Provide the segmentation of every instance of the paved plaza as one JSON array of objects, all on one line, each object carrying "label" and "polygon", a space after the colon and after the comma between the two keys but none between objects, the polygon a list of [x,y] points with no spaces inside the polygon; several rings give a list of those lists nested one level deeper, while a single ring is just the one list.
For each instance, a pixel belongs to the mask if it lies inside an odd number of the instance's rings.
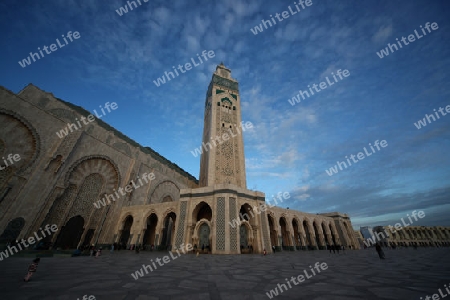
[{"label": "paved plaza", "polygon": [[[386,260],[380,260],[374,249],[341,252],[340,254],[331,254],[327,251],[278,252],[272,255],[202,255],[184,254],[174,259],[136,280],[130,275],[158,257],[162,259],[168,252],[142,252],[138,254],[132,251],[109,252],[105,250],[101,257],[62,257],[42,258],[37,272],[29,283],[25,283],[22,278],[33,258],[11,257],[0,262],[0,299],[82,299],[83,295],[92,295],[99,299],[135,299],[139,300],[168,299],[221,299],[225,300],[254,299],[269,299],[266,293],[276,288],[278,284],[286,283],[285,278],[297,277],[306,271],[312,277],[296,285],[291,283],[276,299],[313,299],[317,300],[372,299],[416,299],[437,293],[440,287],[445,293],[444,285],[450,283],[450,267],[449,248],[421,248],[417,250],[409,249],[385,250]],[[313,277],[309,265],[313,267],[316,262],[327,264],[328,268]]]}]

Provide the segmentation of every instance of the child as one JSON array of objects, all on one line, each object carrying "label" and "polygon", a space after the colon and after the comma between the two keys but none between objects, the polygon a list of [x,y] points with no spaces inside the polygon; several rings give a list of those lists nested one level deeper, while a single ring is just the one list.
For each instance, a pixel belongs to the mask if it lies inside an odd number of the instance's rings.
[{"label": "child", "polygon": [[38,264],[39,264],[40,258],[36,258],[32,261],[34,262],[28,267],[28,274],[25,276],[24,281],[27,282],[29,281],[33,274],[34,273],[36,272]]},{"label": "child", "polygon": [[101,255],[102,247],[100,247],[96,252],[95,256],[96,258],[100,256]]}]

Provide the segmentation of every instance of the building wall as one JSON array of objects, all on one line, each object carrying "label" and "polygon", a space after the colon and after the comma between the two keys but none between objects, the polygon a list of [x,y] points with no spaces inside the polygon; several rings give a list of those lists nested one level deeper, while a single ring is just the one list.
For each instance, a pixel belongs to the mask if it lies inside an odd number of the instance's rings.
[{"label": "building wall", "polygon": [[[56,132],[92,113],[56,98],[51,94],[40,90],[33,85],[29,85],[17,95],[0,87],[0,121],[2,129],[0,133],[0,155],[19,154],[22,159],[18,162],[0,172],[0,243],[5,243],[17,238],[26,238],[45,224],[56,224],[60,230],[54,235],[54,239],[72,217],[81,216],[84,222],[84,230],[81,240],[90,228],[95,230],[93,238],[102,243],[109,243],[114,239],[119,218],[122,214],[122,208],[162,202],[179,200],[179,189],[197,187],[199,183],[194,177],[149,148],[144,148],[97,118],[95,121],[72,130],[67,136],[60,138]],[[103,196],[112,194],[120,188],[123,188],[144,173],[154,173],[154,179],[129,193],[119,197],[107,207],[95,208],[93,203]]]},{"label": "building wall", "polygon": [[[380,226],[382,230],[377,230],[377,241],[378,239],[386,246],[393,246],[391,245],[400,246],[446,246],[450,245],[450,227],[435,226],[431,227],[427,226],[407,226],[396,232],[392,232],[388,226]],[[382,239],[382,233],[386,237]]]}]

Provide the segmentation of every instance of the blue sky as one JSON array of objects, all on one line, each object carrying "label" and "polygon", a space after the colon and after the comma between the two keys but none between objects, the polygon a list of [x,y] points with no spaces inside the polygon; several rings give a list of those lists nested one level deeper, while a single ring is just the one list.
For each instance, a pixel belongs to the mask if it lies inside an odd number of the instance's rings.
[{"label": "blue sky", "polygon": [[[294,8],[294,1],[149,1],[120,16],[115,12],[127,1],[5,1],[0,3],[0,31],[3,42],[0,52],[0,85],[17,93],[30,82],[55,96],[92,111],[107,102],[116,102],[120,107],[102,119],[144,146],[149,146],[196,177],[199,173],[199,160],[190,153],[201,144],[205,95],[215,66],[223,61],[239,82],[243,120],[252,122],[254,128],[244,134],[248,188],[265,192],[267,197],[278,192],[289,192],[292,196],[280,206],[312,213],[335,211],[350,213],[354,227],[394,224],[413,210],[424,210],[427,216],[413,225],[450,225],[450,114],[418,130],[413,124],[436,109],[450,105],[450,1],[312,1],[312,5],[256,35],[250,31],[272,15]],[[69,31],[79,31],[81,38],[23,68],[17,63],[39,48],[51,44]],[[215,57],[158,87],[152,82],[174,66],[186,63],[204,50],[214,50]],[[318,84],[338,69],[349,70],[350,76],[293,106],[287,101],[309,85]],[[376,140],[387,140],[388,146],[331,177],[325,171],[347,156],[360,152]],[[402,37],[412,34],[427,22],[436,22],[439,28],[381,59],[376,53]]]}]

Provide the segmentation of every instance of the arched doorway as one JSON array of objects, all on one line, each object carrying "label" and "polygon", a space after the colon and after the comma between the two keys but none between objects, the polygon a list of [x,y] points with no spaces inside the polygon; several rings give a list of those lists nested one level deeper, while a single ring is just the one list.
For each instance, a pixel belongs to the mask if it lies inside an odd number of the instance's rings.
[{"label": "arched doorway", "polygon": [[63,226],[59,235],[56,241],[56,247],[60,247],[63,249],[73,249],[77,248],[79,242],[84,230],[84,220],[80,215],[72,217],[67,223]]},{"label": "arched doorway", "polygon": [[162,230],[162,235],[161,244],[160,244],[162,249],[171,250],[173,237],[174,237],[175,229],[176,214],[174,212],[170,212],[164,219],[163,224],[164,228]]},{"label": "arched doorway", "polygon": [[268,218],[270,234],[271,245],[275,247],[277,251],[281,249],[278,248],[277,235],[277,231],[275,230],[274,221],[273,217],[268,214]]},{"label": "arched doorway", "polygon": [[248,247],[248,232],[247,227],[245,224],[241,224],[240,229],[240,246],[241,252],[242,254],[242,249],[247,249]]},{"label": "arched doorway", "polygon": [[249,204],[246,203],[242,205],[241,206],[239,213],[239,217],[241,221],[248,221],[251,225],[255,225],[255,215],[252,208]]},{"label": "arched doorway", "polygon": [[24,218],[20,217],[14,219],[10,221],[4,230],[0,237],[0,244],[3,243],[5,244],[9,242],[15,242],[24,226],[25,222]]},{"label": "arched doorway", "polygon": [[212,212],[211,208],[207,203],[203,202],[201,202],[196,208],[196,214],[195,218],[197,222],[201,220],[202,219],[206,219],[209,221],[211,221],[212,217]]},{"label": "arched doorway", "polygon": [[147,225],[144,235],[143,240],[143,245],[148,249],[150,249],[152,245],[155,246],[156,229],[158,218],[156,214],[152,213],[147,219],[146,221]]},{"label": "arched doorway", "polygon": [[282,243],[282,249],[285,250],[291,250],[290,244],[289,233],[287,229],[287,223],[285,218],[283,217],[281,217],[279,221],[280,227],[281,227]]},{"label": "arched doorway", "polygon": [[131,228],[133,223],[133,217],[131,216],[127,216],[127,217],[125,220],[121,235],[119,242],[120,242],[121,247],[125,247],[125,249],[128,248],[129,244]]},{"label": "arched doorway", "polygon": [[199,228],[198,237],[199,235],[199,248],[201,249],[210,250],[210,228],[207,223],[203,223]]},{"label": "arched doorway", "polygon": [[202,249],[203,246],[205,251],[211,250],[210,240],[210,233],[211,229],[209,225],[213,218],[212,215],[212,210],[209,204],[203,201],[198,203],[192,213],[192,218],[195,222],[195,226],[192,230],[191,235],[192,233],[192,243],[195,249]]}]

